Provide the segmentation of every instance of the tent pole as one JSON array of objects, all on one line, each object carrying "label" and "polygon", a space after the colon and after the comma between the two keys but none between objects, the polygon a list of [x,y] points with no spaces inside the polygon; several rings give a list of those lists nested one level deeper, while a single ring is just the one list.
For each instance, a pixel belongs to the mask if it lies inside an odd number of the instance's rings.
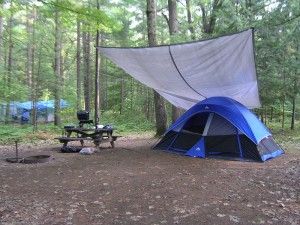
[{"label": "tent pole", "polygon": [[184,124],[179,131],[176,135],[176,136],[169,146],[168,146],[167,150],[171,149],[170,148],[174,143],[178,137],[180,132],[184,129],[183,128]]},{"label": "tent pole", "polygon": [[[173,145],[177,138],[180,132],[179,131],[176,135],[176,136],[169,146],[168,146],[167,150],[169,151],[170,147]],[[180,129],[180,131],[181,131],[181,130]]]},{"label": "tent pole", "polygon": [[202,135],[205,136],[207,136],[209,128],[210,128],[210,125],[212,121],[214,114],[215,113],[209,113],[209,115],[207,119],[205,127]]}]

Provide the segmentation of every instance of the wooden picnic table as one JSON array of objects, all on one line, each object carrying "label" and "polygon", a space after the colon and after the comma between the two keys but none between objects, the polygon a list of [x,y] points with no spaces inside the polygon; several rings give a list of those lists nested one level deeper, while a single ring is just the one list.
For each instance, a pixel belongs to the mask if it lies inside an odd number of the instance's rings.
[{"label": "wooden picnic table", "polygon": [[73,127],[68,127],[68,126],[64,128],[65,134],[65,136],[60,137],[56,138],[61,142],[59,143],[63,143],[63,147],[67,146],[69,142],[76,141],[80,141],[82,147],[83,145],[84,147],[84,141],[93,141],[93,142],[98,149],[100,144],[101,143],[110,142],[110,143],[113,149],[115,147],[114,142],[117,138],[119,136],[113,136],[113,133],[114,129],[112,128],[93,128]]}]

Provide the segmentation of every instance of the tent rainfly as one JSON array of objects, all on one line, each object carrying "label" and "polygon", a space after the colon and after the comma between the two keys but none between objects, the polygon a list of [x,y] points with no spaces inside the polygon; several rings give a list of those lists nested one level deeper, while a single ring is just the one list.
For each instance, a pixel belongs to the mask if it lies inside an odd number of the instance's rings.
[{"label": "tent rainfly", "polygon": [[232,98],[250,108],[260,107],[253,46],[253,29],[249,29],[238,33],[200,41],[188,43],[153,47],[137,48],[128,48],[98,47],[101,53],[107,57],[129,74],[137,80],[155,90],[172,104],[180,108],[188,109],[200,101],[209,97],[218,96],[223,96]]},{"label": "tent rainfly", "polygon": [[261,161],[265,161],[285,153],[275,142],[270,132],[258,118],[247,108],[235,100],[225,97],[212,97],[198,103],[183,114],[168,130],[157,145],[153,148],[161,149],[184,154],[188,156],[206,158],[204,157],[213,155],[224,156]]}]

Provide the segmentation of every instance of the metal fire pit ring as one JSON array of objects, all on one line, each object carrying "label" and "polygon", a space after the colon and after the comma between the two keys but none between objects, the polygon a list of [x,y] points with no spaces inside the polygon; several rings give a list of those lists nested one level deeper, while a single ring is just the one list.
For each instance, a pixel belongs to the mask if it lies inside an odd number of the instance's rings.
[{"label": "metal fire pit ring", "polygon": [[22,163],[27,164],[42,163],[48,162],[49,161],[51,156],[49,155],[37,155],[33,156],[25,157],[22,162]]},{"label": "metal fire pit ring", "polygon": [[7,162],[14,163],[22,163],[23,162],[23,158],[7,158],[5,159]]}]

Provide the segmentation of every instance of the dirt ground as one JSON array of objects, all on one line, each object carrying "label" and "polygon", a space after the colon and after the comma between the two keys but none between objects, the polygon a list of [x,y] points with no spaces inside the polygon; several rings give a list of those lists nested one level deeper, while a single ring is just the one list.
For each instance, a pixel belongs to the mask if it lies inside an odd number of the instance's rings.
[{"label": "dirt ground", "polygon": [[88,156],[75,153],[59,153],[60,144],[40,144],[36,146],[20,146],[21,154],[25,156],[36,154],[50,154],[53,158],[47,163],[30,165],[20,164],[12,164],[5,162],[4,157],[13,156],[13,147],[0,147],[0,224],[33,225],[49,224],[53,225],[74,224],[78,225],[93,224],[126,224],[130,225],[139,224],[206,224],[210,225],[215,224],[300,224],[300,204],[299,200],[300,186],[300,154],[296,151],[287,151],[287,154],[264,163],[233,161],[217,159],[203,159],[186,157],[150,149],[155,139],[144,139],[124,138],[117,141],[115,149],[107,148]]}]

